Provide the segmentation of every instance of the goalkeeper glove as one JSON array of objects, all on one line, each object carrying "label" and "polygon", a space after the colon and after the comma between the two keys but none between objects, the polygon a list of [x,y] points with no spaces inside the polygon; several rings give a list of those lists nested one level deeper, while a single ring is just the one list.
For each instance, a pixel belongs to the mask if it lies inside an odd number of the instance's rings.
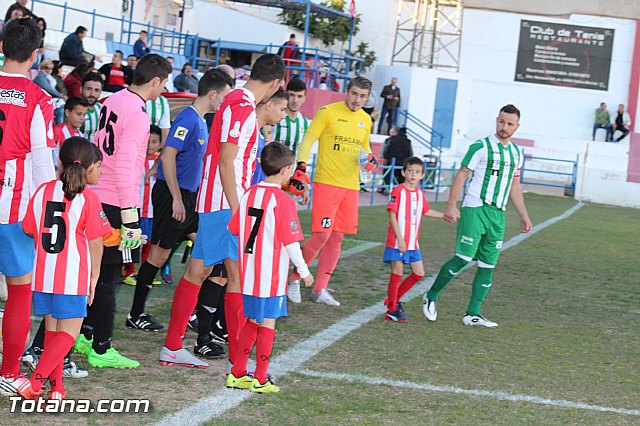
[{"label": "goalkeeper glove", "polygon": [[376,171],[378,167],[378,162],[375,157],[371,154],[369,154],[368,157],[368,161],[364,166],[365,169],[372,173]]},{"label": "goalkeeper glove", "polygon": [[306,189],[306,184],[310,183],[309,177],[302,171],[297,169],[294,173],[285,187],[284,190],[290,193],[295,196],[303,195]]},{"label": "goalkeeper glove", "polygon": [[125,208],[121,210],[122,227],[121,225],[121,240],[119,250],[128,249],[135,249],[139,247],[142,242],[141,240],[142,234],[139,223],[139,216],[137,208]]}]

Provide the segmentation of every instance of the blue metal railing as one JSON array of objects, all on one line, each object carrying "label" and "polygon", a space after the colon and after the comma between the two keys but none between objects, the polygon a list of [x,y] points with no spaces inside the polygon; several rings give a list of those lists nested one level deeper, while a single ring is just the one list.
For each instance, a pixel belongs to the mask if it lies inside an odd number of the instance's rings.
[{"label": "blue metal railing", "polygon": [[[407,129],[407,134],[409,135],[418,142],[429,149],[432,156],[434,151],[436,151],[438,156],[442,153],[442,145],[443,135],[406,110],[399,110],[398,114],[404,118],[404,125]],[[423,133],[427,133],[428,137],[423,136]]]},{"label": "blue metal railing", "polygon": [[[97,21],[105,23],[110,22],[112,28],[119,28],[119,43],[132,44],[141,30],[148,31],[151,49],[170,55],[181,55],[195,67],[203,71],[210,66],[216,66],[220,64],[221,52],[225,43],[231,43],[237,47],[245,46],[248,51],[270,53],[277,53],[282,46],[271,44],[260,44],[233,42],[220,39],[210,39],[194,34],[185,33],[141,22],[134,21],[132,7],[130,7],[129,19],[101,14],[94,9],[90,11],[69,6],[66,1],[62,4],[44,0],[32,0],[31,11],[46,14],[46,10],[40,10],[43,6],[61,10],[61,19],[59,28],[52,19],[48,28],[62,32],[70,32],[76,28],[67,28],[68,13],[75,13],[87,16],[86,22],[90,19],[91,24],[88,29],[90,37],[96,36]],[[364,60],[348,55],[343,55],[332,51],[315,48],[300,48],[301,60],[287,60],[288,75],[299,74],[307,83],[308,87],[320,87],[322,78],[330,90],[334,81],[341,81],[340,90],[345,91],[346,83],[350,78],[352,67],[360,74]]]},{"label": "blue metal railing", "polygon": [[[563,188],[566,190],[571,190],[571,195],[575,194],[575,190],[577,178],[579,155],[576,155],[576,160],[567,160],[543,157],[539,157],[528,155],[523,152],[523,165],[521,169],[520,178],[521,184],[537,185],[539,186]],[[525,176],[526,172],[546,175],[567,176],[568,183],[558,183],[544,182],[533,180],[528,180]],[[527,167],[527,163],[532,161],[537,162],[546,162],[554,164],[564,164],[569,165],[569,171],[564,172],[560,171],[547,170],[529,167]]]}]

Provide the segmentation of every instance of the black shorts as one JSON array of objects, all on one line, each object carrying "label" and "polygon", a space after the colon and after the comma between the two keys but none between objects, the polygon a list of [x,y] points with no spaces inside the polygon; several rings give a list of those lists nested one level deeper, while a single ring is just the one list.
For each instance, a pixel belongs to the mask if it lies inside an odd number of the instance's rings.
[{"label": "black shorts", "polygon": [[157,180],[152,191],[153,215],[152,244],[157,244],[164,249],[173,249],[176,244],[192,233],[196,233],[198,229],[198,215],[196,211],[197,194],[180,188],[182,199],[186,213],[186,217],[183,222],[179,222],[172,218],[173,211],[172,206],[173,198],[169,190],[168,186],[164,180]]},{"label": "black shorts", "polygon": [[[134,249],[135,250],[127,249],[122,251],[118,250],[118,246],[113,247],[104,247],[102,262],[104,264],[112,264],[114,265],[126,263],[137,263],[140,259],[140,248]],[[112,228],[120,230],[122,225],[121,214],[120,215],[121,208],[116,206],[105,204],[103,202],[102,207]]]}]

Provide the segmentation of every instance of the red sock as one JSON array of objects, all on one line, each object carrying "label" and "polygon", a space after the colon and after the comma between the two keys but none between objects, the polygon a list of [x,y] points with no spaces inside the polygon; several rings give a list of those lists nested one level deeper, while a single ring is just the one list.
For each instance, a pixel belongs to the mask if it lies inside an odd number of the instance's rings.
[{"label": "red sock", "polygon": [[[62,379],[63,375],[64,363],[64,358],[53,370],[49,375],[49,380],[51,387],[51,391],[60,391],[61,393],[65,393]],[[44,346],[45,348],[49,345],[51,345],[54,338],[57,334],[57,332],[45,330]]]},{"label": "red sock", "polygon": [[259,328],[258,324],[251,321],[246,321],[246,323],[240,332],[237,345],[237,351],[234,364],[233,362],[232,374],[237,378],[241,377],[247,374],[246,366],[251,352],[256,341]]},{"label": "red sock", "polygon": [[341,249],[341,245],[344,234],[342,233],[333,231],[327,241],[318,260],[318,270],[313,292],[317,293],[326,288],[327,287],[331,276],[337,265],[339,258]]},{"label": "red sock", "polygon": [[388,285],[388,294],[387,303],[388,311],[392,312],[396,310],[396,303],[398,299],[398,287],[402,278],[402,275],[391,273],[390,278]]},{"label": "red sock", "polygon": [[[327,241],[331,233],[313,233],[311,237],[304,243],[302,244],[301,249],[302,254],[305,261],[308,266],[315,259],[320,251],[327,242]],[[294,271],[291,275],[289,279],[291,280],[295,279],[299,280],[301,278],[294,267]]]},{"label": "red sock", "polygon": [[146,261],[151,250],[151,244],[149,241],[148,243],[143,245],[142,247],[141,254],[141,266]]},{"label": "red sock", "polygon": [[405,294],[419,281],[424,277],[413,273],[407,277],[401,284],[398,290],[397,301],[400,301]]},{"label": "red sock", "polygon": [[132,263],[127,263],[124,265],[124,269],[125,277],[131,276],[131,275],[135,274],[135,265]]},{"label": "red sock", "polygon": [[178,350],[182,348],[182,340],[186,332],[187,325],[190,317],[197,304],[198,295],[201,287],[188,281],[183,277],[179,282],[174,294],[171,312],[171,316],[165,341],[164,346],[171,350]]},{"label": "red sock", "polygon": [[256,345],[256,353],[257,363],[254,377],[263,385],[267,379],[267,370],[275,336],[275,329],[271,329],[266,327],[259,327]]},{"label": "red sock", "polygon": [[31,284],[26,284],[22,285],[7,285],[8,294],[8,298],[5,305],[4,316],[2,322],[3,358],[0,371],[0,375],[10,378],[18,377],[20,370],[21,357],[25,349],[27,337],[31,324],[30,316],[32,295]]},{"label": "red sock", "polygon": [[241,293],[231,293],[227,291],[224,301],[224,310],[226,322],[228,338],[229,356],[229,360],[233,365],[237,352],[239,331],[244,324],[244,320],[241,319],[241,315],[244,319],[243,310],[243,302]]},{"label": "red sock", "polygon": [[[74,337],[67,333],[58,331],[54,334],[45,345],[42,355],[39,360],[36,368],[30,379],[33,390],[36,392],[40,391],[44,383],[64,359],[66,355],[72,347],[76,340]],[[55,379],[52,382],[52,387],[59,387],[60,385]]]}]

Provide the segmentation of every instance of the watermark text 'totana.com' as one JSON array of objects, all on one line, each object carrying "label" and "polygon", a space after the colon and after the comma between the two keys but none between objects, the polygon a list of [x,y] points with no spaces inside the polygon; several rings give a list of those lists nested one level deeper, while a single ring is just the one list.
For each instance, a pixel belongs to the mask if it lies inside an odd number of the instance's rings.
[{"label": "watermark text 'totana.com'", "polygon": [[98,400],[94,403],[90,400],[86,399],[44,400],[46,399],[32,400],[24,400],[20,396],[10,397],[11,406],[10,413],[149,413],[151,404],[149,400],[139,399],[126,400],[122,399],[105,400]]}]

